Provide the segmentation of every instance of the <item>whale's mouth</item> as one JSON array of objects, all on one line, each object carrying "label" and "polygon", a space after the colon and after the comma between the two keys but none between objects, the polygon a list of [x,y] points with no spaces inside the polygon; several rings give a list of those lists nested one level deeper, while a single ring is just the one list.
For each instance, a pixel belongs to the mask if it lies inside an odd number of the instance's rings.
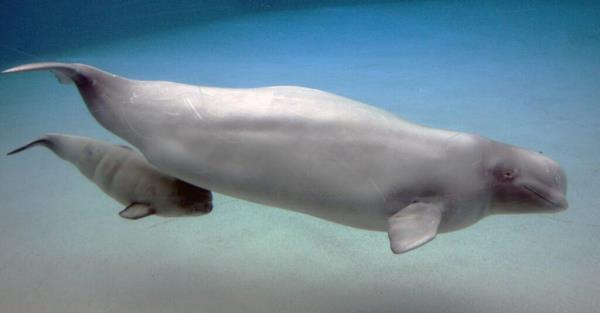
[{"label": "whale's mouth", "polygon": [[562,198],[558,199],[554,199],[550,196],[545,195],[534,188],[528,185],[523,185],[524,188],[535,195],[539,198],[553,207],[564,210],[568,208],[568,204],[566,200],[567,199]]}]

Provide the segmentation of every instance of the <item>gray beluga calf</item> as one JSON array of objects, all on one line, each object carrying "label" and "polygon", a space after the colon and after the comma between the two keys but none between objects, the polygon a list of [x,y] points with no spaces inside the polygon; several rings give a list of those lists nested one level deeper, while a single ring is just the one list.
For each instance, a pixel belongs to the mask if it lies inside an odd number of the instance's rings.
[{"label": "gray beluga calf", "polygon": [[127,207],[118,214],[122,217],[132,219],[137,219],[154,214],[161,216],[195,216],[209,213],[212,209],[212,195],[210,191],[191,185],[178,179],[161,173],[146,161],[141,154],[128,147],[111,144],[89,138],[60,134],[48,134],[7,154],[11,155],[20,152],[34,146],[40,145],[48,148],[62,159],[75,165],[83,175],[95,183],[107,194]]},{"label": "gray beluga calf", "polygon": [[101,125],[137,147],[151,163],[163,172],[201,187],[247,200],[297,211],[349,226],[387,232],[393,252],[402,253],[423,245],[439,233],[463,228],[492,213],[555,212],[566,208],[566,175],[556,162],[536,152],[498,142],[476,135],[425,127],[408,122],[377,108],[326,92],[302,87],[284,86],[247,89],[231,89],[188,85],[162,81],[142,81],[126,79],[83,64],[39,63],[15,67],[4,72],[51,70],[64,82],[74,82],[92,114]]}]

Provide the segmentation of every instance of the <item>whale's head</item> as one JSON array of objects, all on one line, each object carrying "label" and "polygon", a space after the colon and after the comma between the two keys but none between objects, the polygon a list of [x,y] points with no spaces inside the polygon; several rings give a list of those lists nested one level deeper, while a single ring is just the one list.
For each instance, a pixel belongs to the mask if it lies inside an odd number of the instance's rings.
[{"label": "whale's head", "polygon": [[207,190],[177,179],[175,179],[173,187],[175,193],[171,200],[174,201],[175,207],[178,209],[175,215],[192,216],[204,215],[209,213],[213,210],[213,205],[212,201],[213,199],[211,191]]},{"label": "whale's head", "polygon": [[490,213],[521,213],[554,212],[565,210],[568,206],[566,198],[566,190],[567,180],[563,169],[554,161],[541,153],[497,142],[493,142],[489,151],[485,168],[485,175],[489,184],[491,194],[490,205]]}]

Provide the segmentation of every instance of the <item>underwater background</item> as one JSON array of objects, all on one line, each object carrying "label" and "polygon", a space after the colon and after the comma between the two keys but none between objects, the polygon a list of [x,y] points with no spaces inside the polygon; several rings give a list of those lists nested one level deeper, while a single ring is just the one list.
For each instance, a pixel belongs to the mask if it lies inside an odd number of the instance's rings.
[{"label": "underwater background", "polygon": [[[600,312],[600,11],[598,1],[272,1],[96,1],[92,3],[61,1],[0,1],[0,65],[2,69],[24,63],[54,61],[86,63],[129,78],[226,87],[252,87],[272,85],[300,85],[332,92],[388,110],[407,120],[434,127],[480,134],[489,138],[540,151],[559,162],[567,173],[569,209],[561,213],[491,216],[464,230],[439,235],[433,242],[404,255],[391,253],[386,233],[355,229],[285,210],[260,205],[216,194],[213,213],[203,217],[167,219],[154,216],[131,222],[118,216],[122,206],[99,190],[73,167],[44,148],[32,149],[15,156],[0,156],[0,312],[513,312]],[[7,152],[48,132],[61,132],[121,143],[120,139],[105,130],[90,116],[75,87],[60,85],[48,71],[0,76],[0,151]]]}]

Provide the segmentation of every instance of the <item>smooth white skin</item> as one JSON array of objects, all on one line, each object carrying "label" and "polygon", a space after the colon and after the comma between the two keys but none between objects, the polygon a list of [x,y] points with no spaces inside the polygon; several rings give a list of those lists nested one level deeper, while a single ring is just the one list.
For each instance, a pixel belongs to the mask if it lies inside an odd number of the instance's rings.
[{"label": "smooth white skin", "polygon": [[[547,164],[532,169],[549,173],[531,176],[562,182],[538,182],[528,178],[528,168],[522,169],[520,180],[536,182],[538,189],[551,188],[542,195],[557,195],[553,202],[566,205],[564,198],[566,180],[552,178],[565,175],[554,161],[527,150],[495,142],[480,136],[425,127],[410,123],[382,110],[345,98],[314,89],[286,86],[246,89],[229,89],[186,85],[169,82],[128,80],[85,65],[47,63],[21,66],[6,72],[50,69],[75,81],[91,113],[104,127],[136,146],[153,165],[166,173],[207,189],[255,202],[302,212],[338,223],[360,228],[387,231],[387,218],[414,202],[431,203],[444,209],[439,231],[450,231],[470,225],[492,211],[505,212],[505,203],[517,203],[517,208],[525,197],[540,197],[529,191],[518,198],[511,196],[510,184],[493,180],[493,169],[504,163],[495,156],[520,159],[527,162],[503,162],[507,164]],[[503,188],[503,202],[494,201],[494,188]]]},{"label": "smooth white skin", "polygon": [[95,118],[105,127],[136,146],[152,164],[169,174],[207,189],[255,202],[290,209],[358,228],[387,231],[387,218],[413,201],[443,201],[447,210],[440,230],[456,229],[471,224],[483,216],[486,202],[479,192],[482,173],[477,167],[482,161],[479,145],[484,140],[477,136],[428,128],[406,122],[388,113],[355,101],[317,90],[288,86],[247,89],[229,89],[194,86],[167,82],[145,82],[133,81],[107,76],[94,76],[93,85],[79,86],[82,94]]},{"label": "smooth white skin", "polygon": [[[49,134],[44,137],[50,144],[46,146],[62,159],[71,163],[77,167],[81,173],[100,187],[105,193],[126,206],[135,203],[146,204],[156,211],[157,216],[174,216],[197,215],[203,213],[198,210],[194,210],[190,207],[183,207],[179,204],[181,199],[177,189],[176,178],[163,174],[149,164],[141,154],[127,148],[88,138],[61,134]],[[198,193],[208,193],[208,191],[198,188]],[[205,204],[210,205],[210,200]]]}]

